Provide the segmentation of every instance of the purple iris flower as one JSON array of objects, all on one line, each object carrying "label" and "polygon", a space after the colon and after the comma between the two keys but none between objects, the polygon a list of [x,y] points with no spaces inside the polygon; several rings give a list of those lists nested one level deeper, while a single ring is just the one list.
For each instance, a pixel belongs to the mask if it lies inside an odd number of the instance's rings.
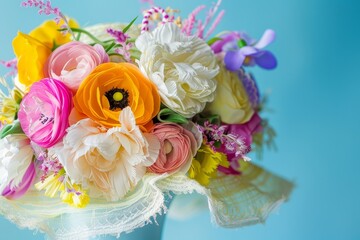
[{"label": "purple iris flower", "polygon": [[227,69],[231,71],[238,71],[243,65],[248,66],[252,66],[257,65],[265,69],[274,69],[277,65],[277,61],[275,57],[271,52],[266,50],[261,50],[274,41],[275,37],[275,31],[268,29],[264,33],[260,40],[256,42],[244,33],[233,32],[225,34],[221,37],[222,39],[214,43],[211,47],[215,53],[225,52],[224,62]]}]

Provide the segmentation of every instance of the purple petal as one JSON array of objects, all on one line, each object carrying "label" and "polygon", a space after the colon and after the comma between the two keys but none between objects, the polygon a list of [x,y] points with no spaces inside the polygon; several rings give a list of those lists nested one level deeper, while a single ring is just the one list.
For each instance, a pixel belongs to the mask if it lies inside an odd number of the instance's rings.
[{"label": "purple petal", "polygon": [[268,70],[276,68],[277,64],[277,61],[275,57],[271,52],[267,51],[261,51],[261,54],[257,55],[254,59],[257,65],[265,69],[269,69]]},{"label": "purple petal", "polygon": [[275,40],[275,31],[269,29],[267,30],[266,30],[261,38],[254,46],[256,48],[261,49],[265,47]]},{"label": "purple petal", "polygon": [[95,50],[99,55],[101,59],[102,63],[105,63],[110,61],[110,59],[103,46],[99,44],[96,44],[93,46]]},{"label": "purple petal", "polygon": [[257,112],[255,112],[252,117],[246,124],[246,126],[249,130],[251,134],[252,135],[256,133],[262,132],[263,130],[263,128],[261,124],[262,123],[262,119],[261,118]]},{"label": "purple petal", "polygon": [[240,32],[241,39],[243,39],[247,44],[248,45],[254,45],[256,41],[255,39],[251,38],[248,34],[244,32]]},{"label": "purple petal", "polygon": [[255,54],[256,54],[260,51],[259,50],[253,47],[249,46],[244,46],[246,47],[242,47],[240,50],[241,53],[245,56],[249,56]]},{"label": "purple petal", "polygon": [[235,71],[239,70],[243,63],[245,59],[245,57],[239,50],[237,51],[230,51],[226,53],[224,60],[225,65],[227,69],[231,71]]},{"label": "purple petal", "polygon": [[214,53],[218,53],[222,51],[223,49],[223,47],[226,43],[238,40],[239,38],[239,34],[237,32],[233,32],[226,34],[222,36],[221,35],[222,40],[216,41],[211,47],[214,52]]},{"label": "purple petal", "polygon": [[233,169],[231,166],[228,168],[222,166],[218,166],[218,170],[223,173],[227,175],[239,175],[241,174],[240,171]]},{"label": "purple petal", "polygon": [[257,109],[260,103],[260,95],[258,87],[254,78],[251,74],[246,74],[243,72],[239,72],[239,80],[240,78],[248,95],[250,103],[254,109]]},{"label": "purple petal", "polygon": [[232,42],[227,42],[227,43],[223,45],[222,50],[224,52],[235,51],[239,50],[239,48],[236,41],[230,41]]},{"label": "purple petal", "polygon": [[32,162],[25,173],[21,182],[17,188],[13,189],[10,188],[10,184],[6,187],[5,188],[1,194],[3,196],[9,199],[15,199],[19,198],[24,195],[27,191],[32,185],[36,175],[35,167],[33,162]]}]

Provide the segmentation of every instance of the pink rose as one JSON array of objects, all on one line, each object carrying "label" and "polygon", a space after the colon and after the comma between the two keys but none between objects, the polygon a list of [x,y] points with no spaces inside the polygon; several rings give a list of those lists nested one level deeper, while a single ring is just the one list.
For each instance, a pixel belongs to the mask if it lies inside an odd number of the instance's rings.
[{"label": "pink rose", "polygon": [[69,88],[75,93],[83,80],[90,74],[93,69],[102,63],[109,61],[109,57],[102,46],[100,45],[91,46],[84,43],[74,41],[63,45],[56,49],[50,56],[45,67],[45,75],[51,78],[59,79]]},{"label": "pink rose", "polygon": [[159,155],[156,161],[149,169],[151,172],[159,174],[173,172],[182,169],[185,173],[189,169],[192,159],[195,155],[201,143],[197,139],[192,132],[176,124],[168,123],[161,123],[157,124],[152,128],[151,133],[155,135],[159,139],[161,147],[160,150]]},{"label": "pink rose", "polygon": [[28,94],[22,100],[18,114],[19,121],[24,132],[30,140],[42,147],[47,148],[52,146],[62,139],[65,134],[65,130],[69,127],[68,118],[73,106],[72,99],[72,94],[63,83],[57,80],[47,78],[33,84]]}]

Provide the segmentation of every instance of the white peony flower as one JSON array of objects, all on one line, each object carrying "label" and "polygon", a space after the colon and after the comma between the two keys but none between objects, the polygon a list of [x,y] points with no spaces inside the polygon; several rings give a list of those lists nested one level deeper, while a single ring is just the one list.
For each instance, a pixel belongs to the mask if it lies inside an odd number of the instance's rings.
[{"label": "white peony flower", "polygon": [[136,42],[136,46],[142,53],[138,63],[141,70],[148,78],[156,84],[163,102],[169,108],[189,118],[202,111],[207,103],[213,101],[216,88],[216,82],[214,79],[218,72],[218,67],[215,56],[210,48],[205,41],[195,36],[187,36],[181,32],[178,26],[172,23],[167,23],[157,28],[152,32],[146,32],[139,36]]},{"label": "white peony flower", "polygon": [[12,190],[18,187],[22,182],[23,178],[29,167],[32,162],[33,156],[33,151],[30,145],[30,140],[23,134],[15,134],[9,135],[0,140],[0,195],[8,185]]},{"label": "white peony flower", "polygon": [[63,165],[67,173],[74,182],[81,184],[83,188],[89,189],[89,195],[98,197],[101,195],[112,201],[116,201],[120,199],[140,181],[146,172],[147,167],[151,166],[157,159],[160,147],[160,143],[155,136],[148,134],[143,134],[135,123],[135,119],[130,107],[126,107],[120,114],[121,127],[112,128],[108,130],[90,119],[85,119],[70,127],[67,134],[61,143],[49,150],[50,155],[55,155]]}]

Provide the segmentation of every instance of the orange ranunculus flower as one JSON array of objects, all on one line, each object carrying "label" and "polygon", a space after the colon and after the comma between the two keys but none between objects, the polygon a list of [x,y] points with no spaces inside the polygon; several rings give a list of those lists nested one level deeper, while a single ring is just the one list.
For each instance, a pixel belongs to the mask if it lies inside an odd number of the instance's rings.
[{"label": "orange ranunculus flower", "polygon": [[[58,31],[64,23],[64,22],[65,21],[61,20],[58,25],[54,20],[48,20],[43,23],[43,24],[31,31],[29,35],[34,38],[38,40],[51,49],[55,47],[59,46],[71,41],[71,35],[72,34],[68,33],[64,35],[62,32]],[[79,27],[78,23],[75,20],[71,19],[69,21],[69,26],[73,28],[77,28]]]},{"label": "orange ranunculus flower", "polygon": [[48,58],[51,53],[51,49],[38,40],[24,33],[18,32],[18,35],[14,38],[13,43],[13,49],[18,61],[18,69],[19,81],[29,89],[32,84],[44,78],[44,73],[43,68]]},{"label": "orange ranunculus flower", "polygon": [[81,84],[74,98],[74,102],[75,108],[79,115],[83,114],[107,127],[113,127],[120,126],[119,117],[121,112],[125,107],[130,106],[135,118],[136,124],[140,126],[143,130],[148,128],[152,123],[152,119],[156,116],[160,109],[160,97],[154,84],[143,75],[135,65],[128,63],[104,63],[95,68],[92,72]]}]

